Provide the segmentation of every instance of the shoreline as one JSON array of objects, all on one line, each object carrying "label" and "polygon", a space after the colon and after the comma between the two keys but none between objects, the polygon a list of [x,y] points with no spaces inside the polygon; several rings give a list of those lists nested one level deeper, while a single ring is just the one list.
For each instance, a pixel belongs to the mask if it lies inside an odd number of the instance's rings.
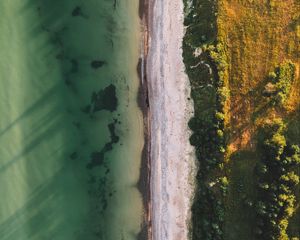
[{"label": "shoreline", "polygon": [[151,195],[150,187],[151,165],[151,159],[150,152],[151,146],[150,142],[151,136],[150,127],[148,89],[148,84],[146,70],[147,66],[148,46],[148,16],[149,0],[139,0],[139,16],[141,23],[141,37],[140,56],[137,67],[137,70],[140,82],[139,87],[137,99],[138,105],[143,114],[144,136],[144,146],[142,152],[141,160],[140,177],[137,186],[139,190],[142,195],[143,204],[144,208],[143,220],[141,224],[141,229],[137,237],[138,240],[145,240],[152,239],[151,226]]},{"label": "shoreline", "polygon": [[146,77],[147,91],[149,98],[149,104],[147,114],[147,129],[149,133],[147,142],[148,161],[151,165],[149,184],[150,191],[148,208],[148,239],[155,240],[187,240],[189,235],[189,224],[191,220],[191,206],[194,193],[194,187],[190,179],[194,172],[196,163],[194,149],[189,142],[191,131],[188,127],[188,121],[193,115],[193,102],[190,98],[190,93],[191,89],[189,80],[185,71],[182,55],[182,46],[184,34],[184,8],[182,0],[169,0],[165,1],[157,0],[148,0],[147,13],[148,22],[147,23],[147,55],[145,56],[146,66]]}]

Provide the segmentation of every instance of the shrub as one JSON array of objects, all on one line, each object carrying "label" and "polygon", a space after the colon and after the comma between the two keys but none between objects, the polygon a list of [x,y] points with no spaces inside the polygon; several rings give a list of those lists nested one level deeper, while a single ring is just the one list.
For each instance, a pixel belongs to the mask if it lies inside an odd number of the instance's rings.
[{"label": "shrub", "polygon": [[[194,117],[189,122],[189,126],[193,133],[190,139],[191,144],[195,146],[196,150],[196,156],[200,165],[197,175],[198,188],[192,208],[192,240],[203,239],[222,240],[223,230],[224,210],[223,201],[217,200],[220,193],[225,197],[226,191],[226,186],[221,183],[213,186],[206,186],[208,182],[219,180],[220,175],[223,175],[221,167],[224,160],[224,155],[226,148],[224,129],[225,114],[223,108],[225,102],[230,92],[224,87],[224,70],[227,66],[226,56],[224,53],[225,44],[220,44],[216,45],[214,42],[216,34],[216,21],[217,1],[212,0],[196,2],[189,2],[185,0],[185,9],[186,13],[184,23],[187,27],[185,36],[183,42],[183,57],[187,73],[191,83],[192,91],[191,95],[193,99],[195,111]],[[219,174],[213,180],[211,177],[217,168]],[[195,54],[197,49],[201,49],[201,54]]]},{"label": "shrub", "polygon": [[269,73],[269,77],[271,80],[275,85],[276,90],[276,94],[274,98],[274,104],[278,104],[280,106],[284,106],[285,103],[289,95],[290,89],[295,77],[295,64],[290,61],[288,61],[283,63],[275,69],[275,72],[273,72]]},{"label": "shrub", "polygon": [[288,226],[289,219],[295,211],[295,204],[296,200],[293,187],[299,183],[299,177],[296,173],[292,171],[293,167],[297,166],[299,158],[299,146],[287,143],[284,134],[285,125],[281,119],[276,119],[272,122],[269,122],[263,125],[259,132],[260,137],[258,143],[261,153],[261,162],[257,164],[255,171],[258,177],[259,197],[258,196],[259,201],[255,204],[255,209],[257,213],[259,223],[263,222],[264,231],[260,233],[261,224],[258,224],[256,234],[257,238],[264,240],[274,239],[281,240],[285,239],[289,240],[286,230]]},{"label": "shrub", "polygon": [[292,187],[298,184],[299,182],[299,176],[293,172],[288,172],[287,174],[283,175],[280,177],[280,181],[284,182],[286,184],[291,187]]}]

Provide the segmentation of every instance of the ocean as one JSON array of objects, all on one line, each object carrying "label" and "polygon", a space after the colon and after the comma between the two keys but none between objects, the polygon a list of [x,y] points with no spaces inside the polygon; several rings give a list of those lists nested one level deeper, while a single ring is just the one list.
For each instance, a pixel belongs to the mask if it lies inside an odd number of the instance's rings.
[{"label": "ocean", "polygon": [[136,239],[141,227],[143,212],[142,196],[137,188],[140,172],[142,148],[144,144],[143,117],[137,103],[139,81],[137,71],[140,42],[140,22],[138,14],[138,0],[0,0],[0,115],[0,240],[131,240]]}]

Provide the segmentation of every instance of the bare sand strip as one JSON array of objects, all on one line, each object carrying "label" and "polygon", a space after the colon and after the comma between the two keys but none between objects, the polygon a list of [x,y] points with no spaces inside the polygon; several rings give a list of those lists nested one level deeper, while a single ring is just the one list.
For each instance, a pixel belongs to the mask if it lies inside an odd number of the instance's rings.
[{"label": "bare sand strip", "polygon": [[193,110],[192,101],[188,99],[190,95],[190,88],[189,81],[184,71],[184,65],[182,59],[182,40],[184,33],[183,18],[183,4],[182,0],[149,0],[149,49],[147,61],[147,71],[150,111],[149,116],[150,120],[151,142],[151,205],[152,227],[152,239],[157,240],[184,240],[188,239],[188,223],[190,219],[190,206],[193,193],[193,187],[191,183],[191,173],[194,168],[194,152],[189,143],[189,138],[190,132],[186,124],[192,115]]}]

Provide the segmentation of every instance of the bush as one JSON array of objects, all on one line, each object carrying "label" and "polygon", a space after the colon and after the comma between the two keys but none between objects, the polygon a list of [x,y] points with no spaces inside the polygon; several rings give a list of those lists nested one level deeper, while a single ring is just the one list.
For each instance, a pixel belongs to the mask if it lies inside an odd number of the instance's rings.
[{"label": "bush", "polygon": [[274,72],[269,73],[269,77],[271,81],[275,84],[276,91],[276,95],[274,97],[274,104],[284,107],[284,105],[286,101],[289,96],[289,91],[290,93],[291,86],[295,78],[295,69],[296,71],[295,64],[290,61],[288,61],[283,63],[278,67],[276,68]]},{"label": "bush", "polygon": [[[259,131],[259,136],[258,145],[260,149],[262,158],[260,163],[257,164],[255,171],[258,177],[259,199],[255,206],[258,217],[258,222],[263,223],[264,228],[263,232],[257,231],[256,235],[258,239],[268,240],[271,239],[289,239],[286,230],[288,226],[289,219],[295,211],[295,202],[296,200],[293,188],[295,185],[299,184],[299,176],[291,169],[299,165],[299,146],[287,143],[284,134],[285,124],[279,119],[275,119],[274,121],[264,124]],[[258,223],[257,230],[260,230],[261,224]]]},{"label": "bush", "polygon": [[280,181],[284,182],[286,184],[291,187],[295,186],[295,185],[299,184],[299,176],[293,172],[288,172],[287,174],[283,175],[280,177]]},{"label": "bush", "polygon": [[[193,132],[190,138],[190,142],[196,149],[196,156],[199,162],[200,167],[197,174],[198,191],[196,193],[192,208],[192,240],[204,239],[221,240],[223,233],[224,208],[223,201],[218,201],[219,195],[225,196],[227,191],[227,187],[222,180],[213,186],[206,186],[208,181],[218,182],[220,176],[224,175],[219,168],[224,161],[224,155],[226,148],[224,129],[225,114],[223,108],[226,100],[229,95],[229,91],[224,87],[224,70],[227,66],[226,57],[224,53],[224,45],[220,44],[216,46],[214,42],[216,34],[216,19],[217,1],[211,0],[189,2],[185,0],[185,9],[186,13],[184,23],[187,27],[185,36],[183,42],[183,57],[189,79],[191,83],[192,91],[191,95],[193,99],[195,112],[194,117],[190,120],[188,125]],[[211,179],[217,169],[220,174],[213,179]],[[194,54],[196,49],[201,49],[201,55]]]}]

